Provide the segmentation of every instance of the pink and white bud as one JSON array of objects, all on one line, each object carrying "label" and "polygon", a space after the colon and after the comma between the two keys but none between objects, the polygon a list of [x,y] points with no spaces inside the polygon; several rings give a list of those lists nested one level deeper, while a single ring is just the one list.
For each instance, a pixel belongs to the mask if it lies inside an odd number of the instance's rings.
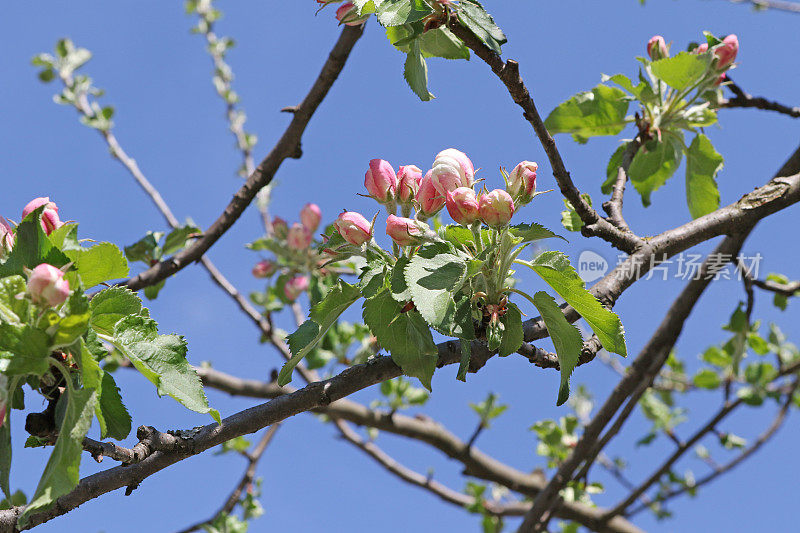
[{"label": "pink and white bud", "polygon": [[702,43],[692,50],[692,53],[696,54],[700,54],[704,53],[708,51],[709,47],[707,43]]},{"label": "pink and white bud", "polygon": [[385,204],[393,202],[396,193],[397,185],[397,177],[393,168],[387,161],[380,159],[372,159],[369,164],[369,167],[365,175],[365,185],[371,197],[377,201]]},{"label": "pink and white bud", "polygon": [[358,10],[352,2],[346,2],[339,7],[336,12],[336,19],[341,23],[350,26],[358,26],[367,20],[368,16],[359,16]]},{"label": "pink and white bud", "polygon": [[41,220],[42,229],[49,235],[53,231],[63,225],[58,214],[58,208],[55,203],[50,201],[49,197],[40,197],[31,201],[24,207],[22,215],[24,218],[36,209],[42,206],[46,206],[42,213]]},{"label": "pink and white bud", "polygon": [[462,152],[456,149],[450,148],[439,153],[435,158],[431,174],[434,186],[439,193],[443,195],[448,191],[452,191],[459,187],[472,187],[474,183],[474,169],[471,160]]},{"label": "pink and white bud", "polygon": [[507,225],[514,213],[515,207],[512,197],[505,191],[500,189],[496,189],[490,192],[482,194],[479,199],[479,210],[480,216],[484,223],[491,227],[495,228]]},{"label": "pink and white bud", "polygon": [[387,224],[386,233],[397,244],[403,247],[413,245],[421,244],[424,232],[417,221],[409,218],[400,217],[390,214],[387,219]]},{"label": "pink and white bud", "polygon": [[714,49],[714,54],[717,59],[717,68],[722,69],[728,68],[734,61],[738,53],[739,46],[738,37],[734,34],[726,36],[723,40],[723,43]]},{"label": "pink and white bud", "polygon": [[277,270],[277,266],[274,261],[266,260],[262,260],[255,264],[252,270],[252,275],[257,278],[262,279],[267,278],[274,274]]},{"label": "pink and white bud", "polygon": [[399,203],[406,205],[410,204],[416,196],[419,189],[420,183],[423,177],[420,169],[414,165],[399,166],[397,174],[397,196]]},{"label": "pink and white bud", "polygon": [[9,400],[8,380],[5,374],[0,374],[0,428],[4,425],[6,416],[8,400]]},{"label": "pink and white bud", "polygon": [[60,269],[48,264],[40,264],[31,271],[28,277],[27,288],[29,294],[32,300],[35,304],[52,307],[62,304],[68,298],[70,291],[68,281],[63,279],[64,274]]},{"label": "pink and white bud", "polygon": [[517,205],[529,203],[535,194],[538,163],[529,161],[522,161],[513,169],[509,175],[506,190],[512,197]]},{"label": "pink and white bud", "polygon": [[273,233],[276,238],[281,239],[285,239],[288,234],[288,226],[287,222],[283,219],[277,216],[273,218],[272,225]]},{"label": "pink and white bud", "polygon": [[372,237],[372,228],[370,222],[358,212],[343,211],[334,223],[335,226],[344,239],[344,240],[353,245],[360,246],[369,241]]},{"label": "pink and white bud", "polygon": [[468,187],[460,187],[452,191],[446,193],[446,206],[448,212],[455,222],[464,226],[468,226],[474,223],[479,217],[479,204],[475,193],[473,189]]},{"label": "pink and white bud", "polygon": [[308,277],[304,275],[299,276],[296,276],[285,283],[284,288],[284,294],[289,301],[295,301],[304,292],[309,288],[309,281]]},{"label": "pink and white bud", "polygon": [[317,230],[321,221],[321,210],[316,204],[308,203],[300,210],[300,219],[303,226],[312,234]]},{"label": "pink and white bud", "polygon": [[0,216],[0,260],[5,259],[12,250],[15,240],[14,230],[6,219]]},{"label": "pink and white bud", "polygon": [[446,201],[445,196],[436,189],[432,179],[432,170],[429,170],[425,177],[421,180],[419,189],[416,196],[417,212],[420,217],[427,219],[439,212],[444,206]]},{"label": "pink and white bud", "polygon": [[653,61],[668,57],[669,55],[668,49],[664,39],[661,35],[655,35],[647,42],[647,53]]},{"label": "pink and white bud", "polygon": [[302,225],[298,223],[294,223],[288,232],[287,239],[288,246],[292,249],[299,250],[307,249],[310,245],[313,238],[311,233]]}]

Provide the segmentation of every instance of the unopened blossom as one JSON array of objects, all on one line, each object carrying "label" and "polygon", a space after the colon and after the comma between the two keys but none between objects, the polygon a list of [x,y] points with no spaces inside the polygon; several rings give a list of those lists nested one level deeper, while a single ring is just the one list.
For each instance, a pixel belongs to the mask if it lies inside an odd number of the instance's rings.
[{"label": "unopened blossom", "polygon": [[416,197],[416,201],[418,208],[418,215],[422,218],[427,219],[439,212],[444,206],[446,201],[445,196],[436,189],[431,178],[432,169],[422,178]]},{"label": "unopened blossom", "polygon": [[350,26],[358,26],[367,20],[368,16],[359,16],[359,11],[352,2],[346,2],[339,7],[336,12],[336,19],[341,23]]},{"label": "unopened blossom", "polygon": [[471,161],[462,151],[451,148],[438,153],[435,159],[431,171],[431,177],[435,188],[442,195],[459,187],[472,187],[474,180],[474,169]]},{"label": "unopened blossom", "polygon": [[62,304],[69,296],[70,290],[68,281],[64,279],[64,273],[60,269],[48,264],[40,264],[32,270],[28,276],[27,289],[28,293],[35,304],[52,307]]},{"label": "unopened blossom", "polygon": [[386,228],[387,235],[392,238],[394,242],[400,246],[406,246],[420,244],[422,241],[421,237],[424,233],[423,229],[420,227],[420,223],[410,218],[400,217],[390,214],[387,219]]},{"label": "unopened blossom", "polygon": [[667,46],[664,38],[660,35],[655,35],[647,42],[647,52],[652,60],[657,60],[665,58],[669,55]]},{"label": "unopened blossom", "polygon": [[300,219],[303,226],[312,234],[316,231],[319,226],[321,219],[321,211],[318,205],[312,203],[308,203],[300,210]]},{"label": "unopened blossom", "polygon": [[707,43],[702,43],[692,50],[692,53],[699,54],[700,54],[704,53],[708,51],[709,47]]},{"label": "unopened blossom", "polygon": [[288,234],[288,226],[287,222],[283,219],[279,217],[274,217],[272,222],[272,226],[273,232],[276,238],[281,239],[285,239]]},{"label": "unopened blossom", "polygon": [[447,210],[451,217],[455,222],[464,226],[468,226],[474,223],[479,217],[479,206],[477,197],[473,189],[469,187],[460,187],[451,192],[449,190],[446,194],[446,204]]},{"label": "unopened blossom", "polygon": [[294,301],[304,292],[309,288],[309,281],[308,277],[304,275],[299,276],[296,276],[285,283],[284,288],[284,294],[289,301]]},{"label": "unopened blossom", "polygon": [[370,222],[360,214],[356,212],[343,211],[334,223],[334,224],[344,240],[353,245],[360,246],[369,241],[372,237],[372,228]]},{"label": "unopened blossom", "polygon": [[0,260],[5,259],[12,249],[14,244],[15,239],[14,230],[6,219],[0,216]]},{"label": "unopened blossom", "polygon": [[536,180],[538,165],[536,162],[526,161],[522,161],[509,173],[506,191],[512,196],[518,206],[530,202],[534,195],[536,187]]},{"label": "unopened blossom", "polygon": [[58,208],[55,203],[50,201],[49,197],[40,197],[29,202],[24,208],[22,213],[23,219],[32,212],[41,206],[45,206],[41,216],[41,225],[45,233],[49,235],[53,231],[63,225],[58,214]]},{"label": "unopened blossom", "polygon": [[733,63],[738,53],[739,46],[738,37],[734,34],[724,37],[722,44],[714,49],[714,54],[717,59],[717,68],[721,69],[725,69]]},{"label": "unopened blossom", "polygon": [[397,198],[399,203],[406,205],[410,204],[416,196],[419,189],[420,183],[423,177],[421,169],[414,165],[399,166],[397,174]]},{"label": "unopened blossom", "polygon": [[387,161],[380,159],[372,159],[369,164],[369,167],[365,174],[365,186],[370,196],[379,202],[385,204],[393,202],[395,197],[397,186],[397,176],[392,166]]},{"label": "unopened blossom", "polygon": [[308,229],[301,224],[296,223],[288,230],[287,241],[290,248],[297,250],[303,250],[309,247],[313,239],[312,235],[308,230]]},{"label": "unopened blossom", "polygon": [[490,192],[482,194],[479,199],[479,210],[480,216],[484,223],[491,227],[500,227],[506,225],[512,217],[515,210],[513,199],[505,190],[496,189]]},{"label": "unopened blossom", "polygon": [[252,270],[252,275],[257,278],[266,278],[270,276],[275,273],[277,269],[277,265],[274,261],[266,260],[262,260],[255,264]]}]

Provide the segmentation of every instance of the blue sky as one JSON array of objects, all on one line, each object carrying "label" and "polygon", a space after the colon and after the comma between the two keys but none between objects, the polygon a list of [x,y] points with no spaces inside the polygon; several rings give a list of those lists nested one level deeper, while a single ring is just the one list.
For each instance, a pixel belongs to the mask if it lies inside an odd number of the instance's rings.
[{"label": "blue sky", "polygon": [[[119,164],[112,160],[97,133],[79,124],[74,111],[51,103],[56,86],[39,84],[29,59],[66,35],[95,54],[84,69],[107,94],[101,101],[116,106],[116,136],[177,214],[207,228],[241,183],[234,173],[240,162],[210,80],[211,66],[201,37],[188,33],[195,20],[184,14],[182,2],[134,2],[6,2],[0,28],[3,41],[0,119],[0,214],[18,220],[23,206],[33,197],[49,195],[60,207],[62,218],[81,222],[81,236],[126,245],[163,226],[160,216]],[[421,103],[402,82],[403,56],[389,46],[380,27],[372,20],[343,73],[305,133],[302,159],[286,161],[278,174],[272,212],[292,221],[305,202],[318,202],[327,221],[344,208],[373,214],[377,205],[360,196],[367,161],[376,157],[427,169],[438,151],[452,146],[467,152],[492,187],[502,183],[496,169],[526,159],[540,162],[539,188],[555,187],[546,157],[520,111],[482,61],[428,61],[433,102]],[[516,59],[543,115],[572,94],[598,84],[602,72],[634,74],[648,37],[659,32],[679,50],[706,30],[717,34],[738,33],[741,47],[734,78],[746,91],[797,106],[800,84],[796,74],[797,16],[776,12],[756,13],[723,0],[652,0],[643,8],[635,0],[538,2],[486,0],[487,7],[510,38],[503,56]],[[265,516],[253,523],[252,531],[285,530],[380,531],[479,530],[478,519],[390,476],[309,415],[287,420],[262,462]],[[286,2],[217,2],[225,14],[216,31],[238,41],[229,58],[248,119],[247,129],[258,134],[257,159],[264,156],[290,119],[278,110],[301,101],[338,34],[331,10],[314,17],[315,1]],[[468,405],[494,390],[510,408],[478,442],[478,447],[525,471],[543,465],[528,427],[537,420],[568,414],[554,405],[559,377],[513,356],[490,364],[465,384],[455,381],[455,367],[439,370],[426,412],[466,439],[477,422]],[[146,527],[173,531],[214,512],[243,472],[242,460],[205,453],[149,478],[129,498],[117,490],[39,528],[43,531],[138,531]],[[794,451],[800,429],[792,419],[767,449],[695,499],[679,499],[671,507],[676,517],[661,524],[642,514],[637,524],[652,531],[742,531],[762,529],[765,514],[776,531],[793,530],[796,477],[800,459]],[[259,343],[253,327],[199,267],[186,268],[149,307],[164,331],[186,335],[191,363],[212,360],[216,368],[239,375],[266,378],[280,363],[278,355]],[[721,126],[707,132],[726,162],[719,181],[723,205],[767,181],[797,145],[798,123],[780,115],[750,110],[722,111]],[[697,353],[727,337],[719,329],[744,294],[737,280],[713,283],[696,309],[676,348],[692,370],[698,368]],[[639,352],[684,281],[641,281],[622,296],[616,309],[626,326],[629,353]],[[151,384],[135,373],[119,372],[118,379],[135,423],[166,429],[184,428],[209,422],[167,398],[158,399]],[[745,246],[745,253],[763,255],[762,272],[777,271],[798,279],[799,250],[785,242],[798,220],[794,209],[761,222]],[[635,231],[647,236],[689,220],[681,169],[645,209],[632,193],[626,198],[626,217]],[[245,293],[260,287],[248,272],[257,257],[242,246],[259,236],[259,218],[252,207],[210,252],[217,265]],[[559,135],[559,147],[576,184],[601,204],[600,184],[617,139],[599,138],[582,147]],[[377,443],[404,463],[454,487],[464,487],[457,465],[415,443],[382,434]],[[633,479],[642,479],[673,447],[663,437],[646,449],[632,445],[649,427],[637,414],[608,451],[629,460]],[[22,417],[16,416],[12,486],[32,493],[49,451],[23,449]],[[516,217],[558,228],[562,203],[555,192],[522,209]],[[615,374],[597,362],[577,369],[572,384],[588,384],[601,402],[615,382]],[[774,408],[740,411],[723,428],[749,438],[762,430]],[[780,324],[787,333],[800,319],[797,301],[784,313],[774,310],[767,295],[759,295],[754,316]],[[692,421],[677,431],[684,437],[719,405],[717,393],[685,397]],[[616,255],[607,245],[572,234],[564,249],[574,259],[589,249],[616,264]],[[254,403],[209,391],[210,402],[226,416]],[[609,492],[596,498],[600,505],[614,504],[621,494],[615,482],[599,475]],[[706,465],[690,458],[677,468],[705,474]],[[98,466],[85,457],[82,475],[112,466],[110,459]],[[375,387],[354,396],[367,403],[378,395]],[[31,396],[28,408],[41,410]],[[278,323],[290,330],[288,317]]]}]

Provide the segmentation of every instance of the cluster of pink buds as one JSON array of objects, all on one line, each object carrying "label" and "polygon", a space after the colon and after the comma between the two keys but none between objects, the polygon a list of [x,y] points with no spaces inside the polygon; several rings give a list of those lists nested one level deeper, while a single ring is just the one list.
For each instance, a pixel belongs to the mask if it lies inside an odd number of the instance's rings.
[{"label": "cluster of pink buds", "polygon": [[[345,2],[338,8],[337,8],[335,16],[339,23],[351,26],[357,26],[363,24],[369,17],[368,15],[360,16],[358,7],[352,2]],[[334,4],[342,2],[342,0],[316,0],[318,4],[322,4],[320,10],[330,4]]]},{"label": "cluster of pink buds", "polygon": [[[713,49],[716,70],[723,71],[729,68],[735,60],[738,53],[739,45],[738,38],[734,33],[725,37],[720,44],[716,45]],[[700,54],[705,53],[709,51],[709,45],[706,43],[702,43],[693,50],[693,53]]]},{"label": "cluster of pink buds", "polygon": [[[297,252],[308,251],[313,241],[313,234],[319,227],[321,220],[321,209],[315,204],[308,203],[300,210],[300,222],[292,224],[291,228],[283,218],[275,217],[271,222],[273,237],[280,242],[285,241],[290,251]],[[253,276],[257,278],[267,278],[271,276],[278,270],[278,266],[273,260],[261,260],[252,269]]]},{"label": "cluster of pink buds", "polygon": [[[485,190],[479,194],[475,191],[475,170],[472,162],[466,154],[451,147],[438,153],[430,170],[423,174],[419,167],[412,165],[401,165],[396,173],[389,161],[381,159],[372,159],[365,175],[365,186],[369,196],[384,206],[387,210],[386,233],[400,247],[417,246],[436,237],[425,221],[445,208],[456,223],[469,227],[482,223],[493,228],[501,228],[508,224],[518,206],[529,203],[536,194],[536,181],[537,163],[528,161],[520,162],[509,175],[504,173],[506,189]],[[372,241],[374,226],[362,214],[345,210],[334,223],[345,242],[359,247]],[[399,204],[403,216],[397,216],[395,211]]]},{"label": "cluster of pink buds", "polygon": [[54,307],[64,303],[70,294],[70,290],[68,281],[64,279],[64,272],[60,269],[48,264],[40,264],[32,270],[26,272],[28,276],[27,291],[33,303],[45,307]]}]

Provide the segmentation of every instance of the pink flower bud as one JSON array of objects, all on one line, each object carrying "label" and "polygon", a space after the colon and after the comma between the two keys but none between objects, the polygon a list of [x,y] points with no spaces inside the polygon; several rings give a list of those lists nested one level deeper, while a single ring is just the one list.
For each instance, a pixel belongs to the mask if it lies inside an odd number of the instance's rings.
[{"label": "pink flower bud", "polygon": [[514,199],[516,204],[520,205],[528,203],[532,199],[535,192],[538,165],[536,162],[522,161],[512,170],[509,176],[506,190]]},{"label": "pink flower bud", "polygon": [[300,219],[304,227],[312,234],[316,231],[319,226],[321,219],[321,210],[316,204],[310,203],[303,207],[300,213]]},{"label": "pink flower bud", "polygon": [[302,250],[306,249],[310,246],[312,239],[312,235],[303,225],[296,223],[288,230],[287,241],[290,248],[297,250]]},{"label": "pink flower bud", "polygon": [[0,216],[0,259],[5,259],[6,257],[11,251],[13,247],[15,239],[14,231],[13,229],[6,219]]},{"label": "pink flower bud", "polygon": [[370,222],[360,214],[356,212],[343,211],[334,223],[334,224],[344,240],[353,245],[360,246],[372,238],[372,230]]},{"label": "pink flower bud", "polygon": [[416,196],[422,177],[421,169],[414,165],[399,166],[397,174],[397,196],[400,203],[408,205]]},{"label": "pink flower bud", "polygon": [[472,188],[466,187],[460,187],[452,191],[446,193],[446,203],[447,211],[456,223],[466,226],[468,226],[475,222],[479,217],[479,207],[476,195]]},{"label": "pink flower bud", "polygon": [[731,34],[723,39],[723,43],[714,49],[714,54],[717,59],[717,67],[720,69],[724,69],[730,66],[734,61],[737,55],[739,47],[738,39],[735,34]]},{"label": "pink flower bud", "polygon": [[471,161],[462,151],[451,148],[441,152],[437,155],[433,164],[432,175],[433,185],[440,194],[444,195],[446,191],[451,191],[459,187],[472,187],[474,180],[474,169]]},{"label": "pink flower bud", "polygon": [[272,224],[273,232],[276,238],[281,239],[285,239],[288,234],[288,226],[287,222],[283,219],[279,217],[274,217]]},{"label": "pink flower bud", "polygon": [[647,52],[652,60],[657,60],[665,58],[669,56],[668,49],[664,39],[661,35],[655,35],[647,42]]},{"label": "pink flower bud", "polygon": [[276,272],[277,266],[274,261],[266,260],[262,260],[255,264],[252,270],[252,275],[255,277],[260,279],[269,277]]},{"label": "pink flower bud", "polygon": [[416,197],[418,207],[417,211],[420,216],[426,219],[434,215],[444,207],[446,201],[444,195],[438,192],[435,187],[432,178],[432,170],[430,170],[421,181]]},{"label": "pink flower bud", "polygon": [[65,301],[69,295],[70,291],[68,282],[63,278],[64,274],[60,269],[48,264],[40,264],[31,271],[28,277],[27,288],[33,302],[37,304],[51,307],[59,305]]},{"label": "pink flower bud", "polygon": [[709,47],[707,43],[701,43],[701,44],[696,47],[696,48],[692,50],[692,53],[696,54],[700,54],[704,53],[708,51]]},{"label": "pink flower bud", "polygon": [[479,199],[479,211],[481,219],[490,227],[500,227],[508,224],[513,215],[515,208],[513,200],[509,194],[505,191],[500,189],[496,189],[490,192],[482,194]]},{"label": "pink flower bud", "polygon": [[285,283],[284,288],[284,294],[289,301],[294,301],[304,292],[309,288],[309,280],[307,276],[301,275],[300,276],[296,276]]},{"label": "pink flower bud", "polygon": [[358,16],[358,10],[352,2],[346,2],[339,7],[336,12],[336,17],[339,22],[351,26],[357,26],[363,23],[369,16]]},{"label": "pink flower bud", "polygon": [[53,231],[63,225],[59,218],[57,205],[50,201],[49,197],[41,197],[33,200],[28,203],[23,210],[22,216],[24,218],[36,209],[42,206],[46,206],[42,213],[41,224],[45,233],[49,235]]},{"label": "pink flower bud", "polygon": [[392,238],[394,242],[403,247],[418,244],[422,242],[421,238],[423,231],[420,227],[418,222],[410,218],[400,217],[390,214],[387,219],[387,225],[386,234]]},{"label": "pink flower bud", "polygon": [[380,159],[372,159],[369,164],[369,167],[365,175],[365,185],[371,197],[381,203],[389,203],[393,201],[396,193],[397,185],[397,177],[393,168],[387,161]]}]

